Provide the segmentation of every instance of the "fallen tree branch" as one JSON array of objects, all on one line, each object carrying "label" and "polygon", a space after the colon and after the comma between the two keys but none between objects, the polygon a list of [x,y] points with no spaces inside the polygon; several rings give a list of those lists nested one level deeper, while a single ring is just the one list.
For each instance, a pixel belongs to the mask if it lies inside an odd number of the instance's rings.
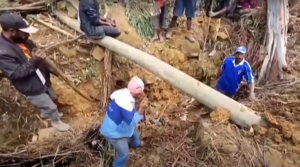
[{"label": "fallen tree branch", "polygon": [[8,7],[0,8],[0,12],[16,12],[33,11],[37,11],[35,10],[39,11],[39,10],[43,11],[47,10],[47,5],[45,4],[49,1],[47,0],[43,0],[41,1],[32,3],[23,5],[22,6],[14,7]]},{"label": "fallen tree branch", "polygon": [[44,5],[49,1],[47,0],[40,0],[42,1],[34,2],[29,4],[25,4],[25,5],[19,7],[30,7]]},{"label": "fallen tree branch", "polygon": [[57,27],[38,18],[34,16],[30,15],[32,16],[28,16],[28,17],[41,24],[56,31],[69,37],[76,38],[76,37],[68,32]]},{"label": "fallen tree branch", "polygon": [[62,71],[57,68],[56,66],[50,59],[46,58],[45,60],[48,65],[52,67],[50,68],[53,68],[56,73],[58,73],[59,77],[65,81],[74,91],[87,100],[92,102],[93,101],[90,96],[89,96],[82,92],[71,83]]},{"label": "fallen tree branch", "polygon": [[60,42],[54,44],[49,46],[46,48],[45,47],[45,51],[48,51],[61,45],[65,45],[65,44],[73,42],[77,40],[83,36],[84,35],[80,35],[72,39]]},{"label": "fallen tree branch", "polygon": [[105,51],[104,64],[104,71],[103,88],[103,97],[102,108],[106,108],[107,107],[110,95],[112,92],[112,74],[111,70],[112,66],[112,52],[106,49]]},{"label": "fallen tree branch", "polygon": [[[239,103],[215,90],[191,77],[183,72],[160,60],[155,57],[133,47],[129,45],[110,37],[106,37],[101,40],[95,40],[91,42],[100,45],[113,52],[117,55],[122,56],[136,63],[142,67],[148,70],[157,76],[171,84],[175,87],[186,93],[191,96],[197,100],[201,103],[212,109],[219,107],[227,109],[231,114],[231,120],[237,124],[244,127],[248,127],[253,125],[258,124],[262,126],[266,126],[267,122],[258,115],[254,111],[247,107]],[[72,19],[62,12],[55,10],[53,12],[56,16],[60,20],[71,28],[82,34],[77,21]]]}]

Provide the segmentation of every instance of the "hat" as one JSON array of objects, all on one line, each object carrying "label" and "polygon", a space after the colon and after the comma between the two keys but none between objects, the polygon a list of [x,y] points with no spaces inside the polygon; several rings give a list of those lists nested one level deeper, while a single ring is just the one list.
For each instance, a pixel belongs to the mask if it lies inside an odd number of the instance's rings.
[{"label": "hat", "polygon": [[242,46],[240,46],[236,48],[235,53],[240,53],[245,54],[247,51],[246,47]]},{"label": "hat", "polygon": [[16,14],[10,13],[5,13],[0,16],[0,24],[2,28],[8,29],[13,28],[13,29],[17,29],[26,33],[33,34],[31,33],[35,33],[39,30],[38,29],[32,26],[30,26],[28,22],[21,16]]},{"label": "hat", "polygon": [[136,76],[132,78],[128,84],[128,87],[127,87],[130,92],[136,94],[141,94],[144,90],[144,84],[142,80]]}]

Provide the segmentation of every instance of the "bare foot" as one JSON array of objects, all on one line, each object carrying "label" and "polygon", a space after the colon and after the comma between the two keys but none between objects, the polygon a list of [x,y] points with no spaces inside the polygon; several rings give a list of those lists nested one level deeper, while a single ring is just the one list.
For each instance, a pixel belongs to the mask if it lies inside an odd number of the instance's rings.
[{"label": "bare foot", "polygon": [[150,41],[153,42],[159,39],[158,35],[154,35]]},{"label": "bare foot", "polygon": [[187,38],[190,42],[194,43],[196,41],[195,38],[194,38],[192,33],[191,32],[187,32],[189,33],[186,35],[186,40]]},{"label": "bare foot", "polygon": [[141,141],[141,147],[145,145],[145,142],[143,141]]},{"label": "bare foot", "polygon": [[173,30],[169,29],[166,34],[166,38],[168,39],[171,39],[172,38]]},{"label": "bare foot", "polygon": [[160,43],[161,42],[165,41],[164,40],[163,32],[161,31],[158,36],[159,36]]}]

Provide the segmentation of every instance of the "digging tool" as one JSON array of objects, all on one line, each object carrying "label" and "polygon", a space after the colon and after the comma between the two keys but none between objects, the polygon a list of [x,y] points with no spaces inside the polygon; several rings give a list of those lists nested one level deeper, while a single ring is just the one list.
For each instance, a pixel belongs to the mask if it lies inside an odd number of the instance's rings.
[{"label": "digging tool", "polygon": [[153,120],[154,124],[161,126],[162,124],[160,121],[160,119],[163,115],[168,106],[169,106],[170,102],[171,101],[169,101],[162,111],[162,112],[156,120]]},{"label": "digging tool", "polygon": [[[203,47],[202,51],[201,49],[198,56],[198,60],[199,60],[201,59],[201,55],[205,50],[206,43],[208,34],[209,34],[210,23],[211,21],[211,17],[209,17],[208,24],[208,26],[207,31],[208,31],[205,36]],[[212,8],[214,4],[214,0],[211,0],[210,11],[211,13],[212,9]]]},{"label": "digging tool", "polygon": [[46,63],[58,74],[60,78],[64,80],[73,90],[81,96],[89,101],[93,102],[93,101],[90,97],[83,93],[72,84],[64,74],[63,72],[59,70],[56,66],[49,58],[45,58]]}]

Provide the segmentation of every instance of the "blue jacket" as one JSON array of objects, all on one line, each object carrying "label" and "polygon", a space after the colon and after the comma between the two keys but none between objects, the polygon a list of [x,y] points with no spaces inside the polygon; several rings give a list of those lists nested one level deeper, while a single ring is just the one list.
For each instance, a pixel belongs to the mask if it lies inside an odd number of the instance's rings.
[{"label": "blue jacket", "polygon": [[135,100],[131,95],[131,94],[128,89],[122,89],[115,91],[111,96],[111,101],[109,105],[102,125],[101,126],[100,130],[101,134],[109,138],[119,138],[130,137],[132,136],[134,131],[137,127],[137,124],[143,119],[143,115],[140,115],[137,111],[135,107]]},{"label": "blue jacket", "polygon": [[252,72],[250,64],[245,60],[244,60],[238,64],[235,64],[235,60],[234,56],[228,56],[230,57],[226,57],[221,67],[222,73],[218,81],[217,85],[217,89],[221,90],[223,93],[229,96],[232,96],[238,91],[240,82],[242,81],[243,77],[245,78],[248,84],[256,82],[255,81]]}]

